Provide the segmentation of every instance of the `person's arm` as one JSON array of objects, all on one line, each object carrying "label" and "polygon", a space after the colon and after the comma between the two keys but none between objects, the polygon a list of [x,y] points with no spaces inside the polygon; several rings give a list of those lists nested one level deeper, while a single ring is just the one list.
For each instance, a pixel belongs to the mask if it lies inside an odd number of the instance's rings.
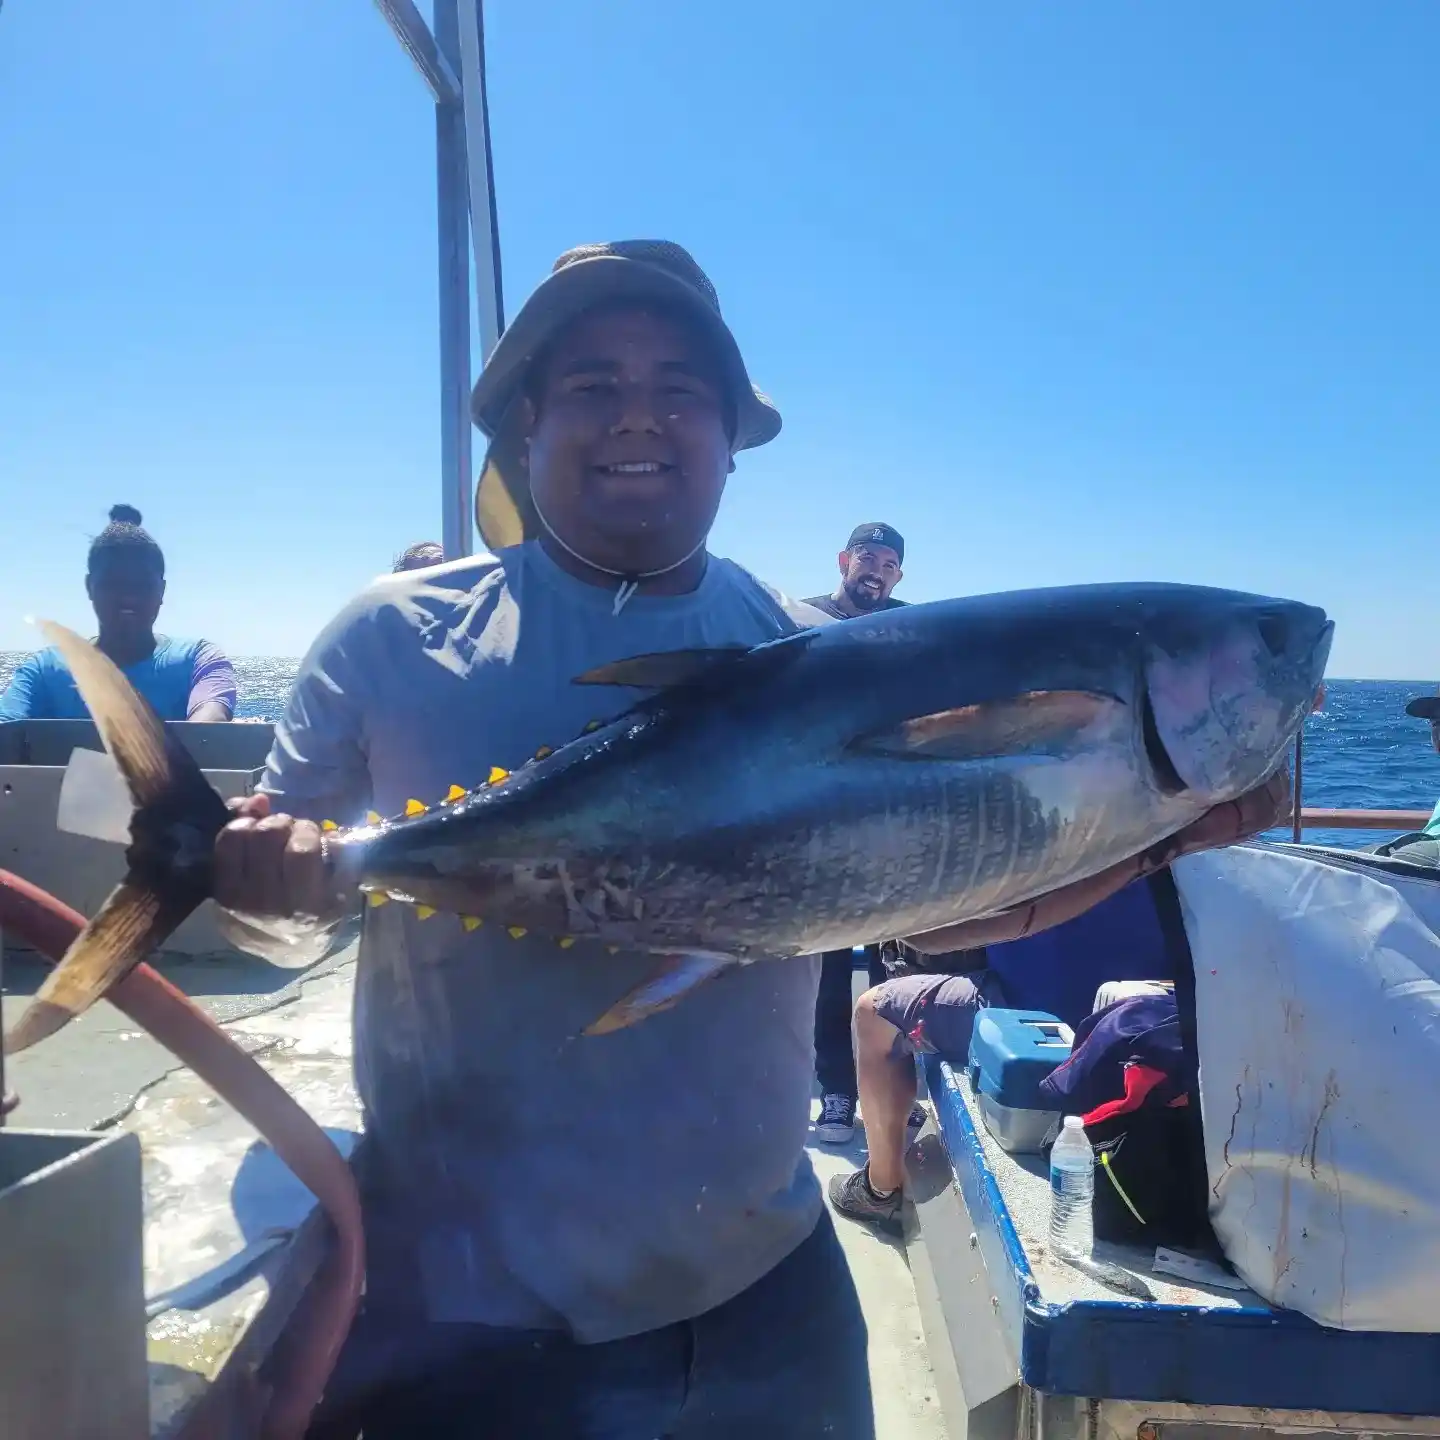
[{"label": "person's arm", "polygon": [[202,641],[195,652],[186,719],[192,722],[224,722],[232,719],[237,698],[237,684],[233,664],[218,647],[207,641]]},{"label": "person's arm", "polygon": [[43,671],[38,654],[32,654],[17,668],[3,696],[0,696],[0,721],[15,721],[45,717]]},{"label": "person's arm", "polygon": [[920,935],[904,937],[904,943],[923,956],[939,956],[951,951],[1002,943],[1031,935],[1073,919],[1133,882],[1188,854],[1238,843],[1285,823],[1291,812],[1293,794],[1288,771],[1279,772],[1262,785],[1232,801],[1214,807],[1172,837],[1089,878],[1071,883],[1028,903],[991,915]]},{"label": "person's arm", "polygon": [[367,658],[371,647],[370,618],[363,610],[354,620],[348,610],[321,635],[302,662],[284,712],[275,729],[273,743],[257,790],[269,799],[271,810],[318,822],[330,820],[342,825],[359,822],[372,797],[365,736],[365,719],[372,670],[384,664]]},{"label": "person's arm", "polygon": [[321,823],[330,819],[342,825],[360,819],[372,793],[363,744],[367,665],[363,657],[368,616],[345,613],[321,636],[302,665],[255,796],[231,804],[237,815],[217,840],[215,891],[221,928],[237,947],[289,965],[315,963],[330,948],[337,926],[358,904],[356,893],[324,860]]}]

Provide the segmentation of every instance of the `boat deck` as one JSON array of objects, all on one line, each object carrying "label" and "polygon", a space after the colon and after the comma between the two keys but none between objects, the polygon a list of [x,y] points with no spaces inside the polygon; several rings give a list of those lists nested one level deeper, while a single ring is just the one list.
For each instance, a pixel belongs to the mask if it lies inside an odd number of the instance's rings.
[{"label": "boat deck", "polygon": [[[102,1004],[52,1042],[15,1058],[9,1079],[22,1100],[13,1122],[24,1128],[121,1129],[137,1134],[142,1146],[145,1220],[144,1251],[152,1440],[176,1440],[201,1430],[222,1373],[227,1388],[267,1354],[323,1257],[327,1235],[312,1196],[236,1113],[118,1011]],[[359,1109],[350,1078],[350,1019],[354,948],[302,976],[288,977],[237,956],[166,967],[226,1028],[304,1107],[348,1155],[359,1138]],[[7,1023],[25,1003],[30,967],[12,965],[5,1003]],[[282,982],[272,992],[253,989],[265,980]]]},{"label": "boat deck", "polygon": [[[836,1216],[835,1226],[852,1272],[868,1327],[870,1380],[875,1416],[875,1440],[948,1440],[904,1242],[883,1237],[850,1220]],[[847,1172],[864,1161],[863,1129],[857,1129],[856,1140],[844,1147],[825,1145],[813,1140],[808,1149],[822,1188],[834,1174]],[[818,1116],[818,1098],[813,1108]]]},{"label": "boat deck", "polygon": [[[23,1101],[13,1123],[28,1128],[98,1129],[116,1126],[139,1135],[144,1159],[146,1292],[153,1312],[148,1335],[153,1440],[179,1440],[201,1432],[207,1413],[229,1404],[244,1375],[267,1354],[320,1262],[325,1232],[312,1198],[241,1119],[119,1013],[100,1005],[47,1045],[17,1056],[9,1079]],[[359,1138],[360,1113],[351,1082],[351,1002],[355,964],[353,948],[311,972],[288,979],[239,957],[183,963],[169,977],[189,990],[349,1153]],[[904,1246],[844,1220],[836,1220],[869,1326],[869,1362],[877,1440],[944,1440],[946,1435]],[[821,1182],[863,1159],[863,1131],[849,1147],[828,1147],[812,1141],[809,1152]],[[12,964],[5,1002],[7,1022],[22,1008],[41,967]],[[266,993],[253,987],[278,980],[286,982]]]}]

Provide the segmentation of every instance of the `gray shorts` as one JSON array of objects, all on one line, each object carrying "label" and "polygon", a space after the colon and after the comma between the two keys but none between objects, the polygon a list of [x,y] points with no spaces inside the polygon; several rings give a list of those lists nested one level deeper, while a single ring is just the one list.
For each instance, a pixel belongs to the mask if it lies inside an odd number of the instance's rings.
[{"label": "gray shorts", "polygon": [[886,981],[871,991],[875,1012],[898,1030],[893,1050],[895,1054],[938,1054],[952,1063],[963,1064],[968,1058],[971,1035],[978,1010],[989,1005],[1006,1004],[998,976],[985,968],[962,975],[911,974]]}]

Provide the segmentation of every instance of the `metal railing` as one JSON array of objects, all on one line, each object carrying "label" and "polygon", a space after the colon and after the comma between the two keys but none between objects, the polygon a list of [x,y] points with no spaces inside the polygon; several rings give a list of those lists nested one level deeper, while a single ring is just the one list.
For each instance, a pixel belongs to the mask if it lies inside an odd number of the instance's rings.
[{"label": "metal railing", "polygon": [[1304,756],[1303,735],[1296,735],[1293,773],[1294,808],[1290,819],[1293,843],[1301,843],[1304,829],[1342,829],[1395,832],[1414,832],[1423,830],[1431,817],[1431,811],[1400,809],[1355,809],[1303,807],[1303,772]]},{"label": "metal railing", "polygon": [[1421,831],[1429,821],[1433,812],[1426,810],[1371,809],[1336,809],[1305,807],[1292,825],[1296,832],[1304,828],[1346,829],[1402,832]]}]

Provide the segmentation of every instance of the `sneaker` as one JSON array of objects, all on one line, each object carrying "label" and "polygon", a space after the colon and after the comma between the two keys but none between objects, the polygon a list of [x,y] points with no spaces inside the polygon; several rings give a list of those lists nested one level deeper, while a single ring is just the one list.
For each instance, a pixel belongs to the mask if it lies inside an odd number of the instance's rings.
[{"label": "sneaker", "polygon": [[822,1097],[820,1116],[816,1123],[817,1138],[823,1143],[839,1145],[848,1143],[853,1140],[856,1102],[848,1096],[837,1094],[828,1094]]},{"label": "sneaker", "polygon": [[863,1167],[848,1175],[831,1177],[827,1189],[831,1206],[837,1213],[897,1237],[902,1235],[902,1193],[898,1190],[888,1197],[880,1198],[873,1193],[867,1179],[868,1171]]}]

